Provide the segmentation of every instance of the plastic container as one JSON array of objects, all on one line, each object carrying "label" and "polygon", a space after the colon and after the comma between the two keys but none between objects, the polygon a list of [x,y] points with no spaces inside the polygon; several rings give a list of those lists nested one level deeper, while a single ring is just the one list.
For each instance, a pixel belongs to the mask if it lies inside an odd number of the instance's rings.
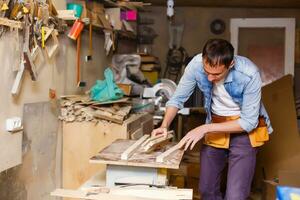
[{"label": "plastic container", "polygon": [[75,12],[75,16],[78,18],[80,18],[82,13],[83,7],[82,5],[74,3],[67,3],[67,10],[74,10]]}]

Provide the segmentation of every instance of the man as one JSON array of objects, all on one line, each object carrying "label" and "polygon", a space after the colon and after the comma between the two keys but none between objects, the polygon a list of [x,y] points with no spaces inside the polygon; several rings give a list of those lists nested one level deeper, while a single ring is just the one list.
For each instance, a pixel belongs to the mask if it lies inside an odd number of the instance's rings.
[{"label": "man", "polygon": [[153,130],[152,135],[162,134],[166,134],[169,126],[176,115],[178,110],[182,108],[184,103],[192,93],[197,85],[203,93],[205,101],[204,105],[207,114],[206,123],[194,129],[187,133],[180,143],[186,150],[190,147],[191,150],[199,140],[205,137],[204,145],[201,150],[201,170],[200,174],[199,189],[203,200],[216,200],[223,199],[220,189],[220,185],[221,173],[228,161],[227,184],[225,198],[227,200],[245,200],[249,196],[251,184],[255,169],[257,147],[263,145],[268,139],[269,134],[273,131],[270,122],[268,115],[261,101],[261,80],[258,68],[247,58],[240,56],[234,56],[234,48],[228,41],[220,39],[211,39],[205,44],[202,54],[196,55],[187,66],[183,75],[173,96],[167,103],[167,108],[164,119],[160,128]]}]

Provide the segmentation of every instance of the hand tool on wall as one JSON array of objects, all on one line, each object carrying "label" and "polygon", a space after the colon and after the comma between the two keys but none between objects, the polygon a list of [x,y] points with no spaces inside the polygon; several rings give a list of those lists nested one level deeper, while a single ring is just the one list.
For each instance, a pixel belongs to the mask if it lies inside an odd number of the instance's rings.
[{"label": "hand tool on wall", "polygon": [[92,44],[92,20],[90,16],[89,23],[89,49],[88,54],[85,59],[86,62],[90,61],[91,60],[92,60],[93,49]]},{"label": "hand tool on wall", "polygon": [[86,82],[81,81],[81,66],[80,68],[81,62],[80,56],[81,48],[81,35],[80,33],[77,39],[77,59],[76,63],[77,75],[76,74],[77,87],[84,87],[86,86]]},{"label": "hand tool on wall", "polygon": [[50,86],[48,95],[51,100],[52,100],[56,99],[57,95],[56,94],[55,73],[56,63],[54,59],[52,58],[50,58],[51,74],[51,84]]}]

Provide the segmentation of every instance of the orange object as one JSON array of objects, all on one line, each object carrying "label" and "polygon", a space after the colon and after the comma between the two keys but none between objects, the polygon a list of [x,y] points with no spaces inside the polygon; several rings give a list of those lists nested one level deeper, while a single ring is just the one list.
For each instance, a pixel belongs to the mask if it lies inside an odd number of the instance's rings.
[{"label": "orange object", "polygon": [[56,90],[54,89],[49,88],[49,98],[51,99],[55,99],[56,97]]},{"label": "orange object", "polygon": [[[262,116],[261,118],[260,116],[258,126],[248,134],[249,136],[250,142],[252,147],[256,147],[261,146],[267,141],[269,140],[269,135],[267,130],[267,126]],[[205,135],[205,139],[204,143],[207,145],[219,148],[225,148],[225,149],[229,148],[230,140],[230,134],[232,133],[209,133]],[[220,123],[233,120],[236,120],[240,118],[239,116],[224,116],[212,115],[212,122],[215,123]]]},{"label": "orange object", "polygon": [[84,27],[84,23],[82,21],[78,20],[76,20],[73,25],[68,35],[68,37],[74,40],[78,40],[77,39],[82,31]]}]

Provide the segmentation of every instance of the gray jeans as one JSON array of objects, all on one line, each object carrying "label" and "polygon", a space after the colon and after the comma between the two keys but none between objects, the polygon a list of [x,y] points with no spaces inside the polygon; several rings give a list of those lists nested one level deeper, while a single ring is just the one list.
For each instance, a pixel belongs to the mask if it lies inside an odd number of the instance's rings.
[{"label": "gray jeans", "polygon": [[211,146],[203,145],[201,152],[201,168],[199,185],[199,189],[203,200],[221,200],[223,199],[222,195],[220,191],[220,184],[222,172],[228,162],[227,184],[226,189],[225,200],[246,200],[250,193],[251,185],[255,169],[256,161],[257,148],[253,148],[250,143],[249,137],[247,133],[243,133],[239,134],[231,134],[230,141],[229,149],[216,148]]}]

